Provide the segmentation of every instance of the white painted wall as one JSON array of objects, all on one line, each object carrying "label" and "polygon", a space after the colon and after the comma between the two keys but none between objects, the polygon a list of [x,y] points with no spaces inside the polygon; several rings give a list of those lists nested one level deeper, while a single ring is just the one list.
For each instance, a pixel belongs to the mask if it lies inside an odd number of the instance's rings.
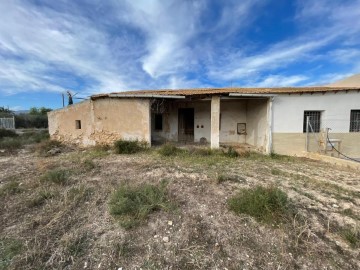
[{"label": "white painted wall", "polygon": [[247,100],[242,100],[236,99],[238,100],[221,100],[220,110],[221,114],[220,143],[246,143],[246,135],[241,135],[237,134],[237,123],[247,123]]},{"label": "white painted wall", "polygon": [[349,132],[350,120],[350,110],[360,110],[360,93],[356,91],[350,91],[347,93],[342,91],[335,93],[328,93],[324,94],[320,93],[312,94],[305,94],[301,95],[297,94],[284,94],[276,96],[273,103],[273,133],[303,133],[303,119],[305,110],[319,110],[323,111],[321,120],[322,122],[322,128],[328,127],[332,128],[332,132]]}]

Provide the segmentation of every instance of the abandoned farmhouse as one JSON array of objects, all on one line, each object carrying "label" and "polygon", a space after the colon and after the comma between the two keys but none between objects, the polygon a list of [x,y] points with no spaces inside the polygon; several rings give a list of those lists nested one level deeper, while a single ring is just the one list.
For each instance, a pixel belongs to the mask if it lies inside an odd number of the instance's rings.
[{"label": "abandoned farmhouse", "polygon": [[283,154],[296,155],[306,150],[307,147],[326,147],[325,130],[330,127],[330,137],[345,152],[354,157],[360,157],[360,87],[290,87],[286,88],[229,88],[135,91],[93,95],[90,99],[64,108],[49,112],[49,130],[51,138],[84,146],[111,143],[119,139],[145,141],[150,144],[168,142],[209,144],[213,149],[223,145],[246,145],[266,153],[273,152]]}]

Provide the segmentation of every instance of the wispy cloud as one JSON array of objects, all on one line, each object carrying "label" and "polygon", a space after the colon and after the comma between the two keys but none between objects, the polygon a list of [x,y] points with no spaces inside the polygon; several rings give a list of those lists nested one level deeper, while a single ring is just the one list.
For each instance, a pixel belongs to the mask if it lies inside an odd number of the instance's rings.
[{"label": "wispy cloud", "polygon": [[[331,1],[297,1],[295,13],[288,23],[295,29],[293,33],[275,40],[252,40],[248,33],[253,32],[264,11],[270,7],[269,1],[253,0],[236,1],[232,0],[222,2],[201,0],[184,1],[180,0],[96,1],[44,1],[40,6],[39,1],[12,0],[0,2],[0,92],[9,94],[33,91],[46,91],[59,92],[70,88],[85,94],[132,89],[197,87],[208,86],[227,86],[231,84],[265,86],[303,85],[333,78],[337,74],[350,74],[360,71],[360,49],[360,0]],[[308,72],[302,67],[307,65],[313,70],[314,66],[323,66],[330,63],[340,70],[328,70],[321,74]]]}]

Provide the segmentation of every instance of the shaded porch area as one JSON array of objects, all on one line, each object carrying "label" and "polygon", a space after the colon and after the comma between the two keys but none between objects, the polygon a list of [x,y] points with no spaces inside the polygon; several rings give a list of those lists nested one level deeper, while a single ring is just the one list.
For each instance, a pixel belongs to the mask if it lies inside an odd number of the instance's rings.
[{"label": "shaded porch area", "polygon": [[209,96],[200,98],[168,99],[155,99],[151,101],[151,139],[153,144],[161,144],[167,142],[172,142],[177,144],[198,145],[206,145],[212,148],[218,148],[221,146],[231,146],[251,149],[255,149],[261,152],[270,152],[271,142],[271,98],[267,97],[241,97],[219,96]]}]

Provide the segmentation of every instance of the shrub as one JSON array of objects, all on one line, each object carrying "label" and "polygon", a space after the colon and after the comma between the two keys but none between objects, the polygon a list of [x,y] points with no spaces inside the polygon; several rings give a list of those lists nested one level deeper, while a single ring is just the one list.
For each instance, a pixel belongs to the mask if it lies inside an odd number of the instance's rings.
[{"label": "shrub", "polygon": [[147,148],[147,144],[143,142],[140,142],[136,140],[133,141],[129,140],[119,140],[114,143],[115,151],[115,153],[120,154],[131,154],[139,152],[144,150]]},{"label": "shrub", "polygon": [[189,153],[193,155],[204,156],[210,156],[216,153],[216,151],[209,148],[193,148],[189,150]]},{"label": "shrub", "polygon": [[11,261],[16,255],[20,254],[23,247],[23,245],[19,240],[15,239],[6,238],[2,238],[1,240],[0,238],[0,269],[6,269],[10,265]]},{"label": "shrub", "polygon": [[239,153],[232,147],[229,147],[227,152],[224,153],[224,155],[228,157],[233,158],[239,157]]},{"label": "shrub", "polygon": [[347,227],[345,229],[344,227],[340,233],[343,238],[344,239],[349,243],[352,248],[360,248],[360,230],[356,229],[358,228],[353,228]]},{"label": "shrub", "polygon": [[162,145],[158,151],[159,154],[163,156],[174,156],[179,154],[180,153],[184,152],[184,151],[172,144],[168,143]]},{"label": "shrub", "polygon": [[67,170],[61,169],[57,169],[49,171],[46,173],[41,177],[41,181],[50,182],[60,185],[65,185],[68,183],[69,179],[69,173]]},{"label": "shrub", "polygon": [[20,193],[22,190],[20,186],[20,183],[16,181],[11,181],[3,185],[0,189],[0,196],[15,195],[13,194]]},{"label": "shrub", "polygon": [[5,129],[0,128],[0,139],[6,137],[17,137],[18,135],[15,131],[11,130]]},{"label": "shrub", "polygon": [[43,155],[47,155],[48,151],[55,148],[59,148],[63,146],[61,142],[54,140],[44,140],[36,146],[36,150],[39,154]]},{"label": "shrub", "polygon": [[37,207],[42,205],[48,200],[54,197],[54,194],[48,191],[40,191],[36,196],[36,197],[29,201],[28,204],[29,207]]},{"label": "shrub", "polygon": [[13,151],[18,149],[22,147],[23,144],[22,143],[21,139],[17,137],[6,137],[0,140],[0,149],[4,149],[9,151]]},{"label": "shrub", "polygon": [[147,185],[132,187],[134,186],[125,185],[120,187],[113,193],[109,202],[110,214],[119,220],[121,226],[125,228],[130,228],[140,224],[140,222],[146,219],[151,212],[157,211],[163,209],[169,209],[169,203],[164,184],[159,186],[155,185],[145,184]]},{"label": "shrub", "polygon": [[251,216],[255,218],[256,220],[267,223],[273,223],[277,224],[282,222],[292,215],[291,206],[286,193],[275,187],[268,187],[256,186],[258,187],[247,189],[242,189],[234,196],[228,200],[228,205],[229,209],[233,211],[237,214],[246,214]]}]

